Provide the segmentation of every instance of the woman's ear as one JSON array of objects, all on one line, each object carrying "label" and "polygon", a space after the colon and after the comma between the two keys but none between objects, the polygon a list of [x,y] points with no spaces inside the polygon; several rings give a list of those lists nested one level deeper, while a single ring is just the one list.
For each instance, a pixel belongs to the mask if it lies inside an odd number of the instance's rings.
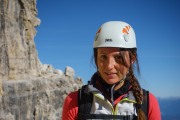
[{"label": "woman's ear", "polygon": [[131,60],[131,64],[134,64],[135,60]]},{"label": "woman's ear", "polygon": [[136,59],[137,58],[133,55],[131,58],[131,65],[134,64],[134,63]]}]

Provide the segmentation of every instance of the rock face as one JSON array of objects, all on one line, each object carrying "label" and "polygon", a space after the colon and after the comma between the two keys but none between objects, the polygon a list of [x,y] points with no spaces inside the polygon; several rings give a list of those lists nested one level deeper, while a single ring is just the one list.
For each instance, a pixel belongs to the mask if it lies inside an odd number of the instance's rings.
[{"label": "rock face", "polygon": [[[44,78],[33,80],[15,80],[17,81],[12,80],[4,82],[3,83],[3,89],[4,91],[3,96],[0,96],[0,120],[60,120],[61,118],[62,108],[63,102],[68,93],[78,89],[82,84],[82,82],[78,80],[74,80],[68,77],[64,76],[55,76],[51,78],[42,79]],[[69,83],[69,81],[74,81],[73,83]]]},{"label": "rock face", "polygon": [[81,78],[75,78],[75,71],[70,66],[66,67],[65,72],[58,70],[47,64],[42,64],[39,60],[34,41],[34,38],[36,34],[36,26],[40,25],[40,21],[37,17],[36,0],[0,0],[0,120],[52,120],[61,119],[62,108],[63,102],[67,94],[80,88],[83,84]]},{"label": "rock face", "polygon": [[40,21],[37,17],[36,19],[37,13],[36,4],[36,0],[0,0],[0,22],[1,20],[0,27],[0,79],[13,79],[26,78],[32,76],[38,76],[36,75],[40,73],[39,72],[40,63],[38,59],[37,53],[34,42],[34,37],[36,33],[35,27],[39,25]]}]

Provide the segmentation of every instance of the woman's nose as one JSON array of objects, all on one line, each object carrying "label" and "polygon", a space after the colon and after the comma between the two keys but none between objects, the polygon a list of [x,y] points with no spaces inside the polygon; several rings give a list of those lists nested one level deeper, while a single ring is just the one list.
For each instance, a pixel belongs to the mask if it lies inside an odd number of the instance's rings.
[{"label": "woman's nose", "polygon": [[114,58],[108,58],[106,67],[107,67],[108,70],[110,70],[114,68],[115,62]]}]

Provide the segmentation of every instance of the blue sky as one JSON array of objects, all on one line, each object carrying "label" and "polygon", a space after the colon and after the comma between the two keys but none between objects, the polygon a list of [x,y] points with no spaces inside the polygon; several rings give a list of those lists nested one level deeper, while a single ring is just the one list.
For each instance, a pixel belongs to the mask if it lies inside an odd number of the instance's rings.
[{"label": "blue sky", "polygon": [[38,18],[41,18],[41,24],[37,28],[37,33],[35,37],[35,43],[40,61],[44,64],[50,64],[55,68],[64,71],[66,66],[71,66],[75,71],[76,77],[81,77],[86,84],[96,70],[91,63],[91,59],[93,52],[93,40],[96,32],[102,23],[109,21],[124,21],[130,24],[134,29],[136,33],[138,51],[141,73],[141,77],[139,80],[142,86],[154,94],[159,97],[172,97],[180,96],[180,13],[180,0],[106,0],[52,0],[54,1],[46,0],[37,0]]}]

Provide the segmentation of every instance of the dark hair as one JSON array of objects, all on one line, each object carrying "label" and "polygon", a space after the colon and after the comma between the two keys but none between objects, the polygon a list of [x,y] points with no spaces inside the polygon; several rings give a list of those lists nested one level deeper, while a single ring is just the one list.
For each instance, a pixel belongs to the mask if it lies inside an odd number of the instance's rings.
[{"label": "dark hair", "polygon": [[[132,91],[137,103],[140,105],[142,104],[143,98],[143,93],[140,85],[134,73],[137,72],[138,75],[140,75],[140,70],[138,61],[137,50],[136,48],[126,49],[128,48],[120,48],[120,51],[127,51],[129,52],[130,62],[130,63],[134,62],[134,63],[130,65],[129,72],[127,76],[127,80],[129,80],[132,86]],[[145,120],[146,118],[145,114],[144,113],[140,107],[137,108],[138,120]],[[94,48],[94,52],[93,59],[94,57],[94,62],[97,68],[97,48]],[[126,67],[127,63],[126,62],[123,58],[123,62]],[[124,58],[124,56],[121,57]]]}]

